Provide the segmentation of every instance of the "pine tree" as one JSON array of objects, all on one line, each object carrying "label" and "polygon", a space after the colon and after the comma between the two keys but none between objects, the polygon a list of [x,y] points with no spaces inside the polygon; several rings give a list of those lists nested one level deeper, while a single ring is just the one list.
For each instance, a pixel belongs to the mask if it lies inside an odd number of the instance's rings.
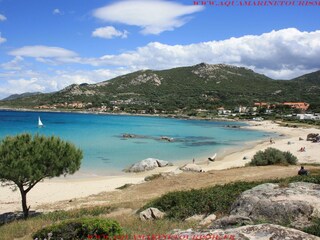
[{"label": "pine tree", "polygon": [[39,182],[46,178],[58,177],[58,176],[63,175],[72,174],[79,170],[83,156],[82,151],[74,146],[72,143],[66,142],[55,136],[48,137],[44,136],[27,134],[22,134],[15,136],[8,136],[0,142],[0,181],[8,185],[13,186],[13,190],[19,189],[21,195],[24,217],[27,218],[29,213],[30,206],[27,208],[27,193]]}]

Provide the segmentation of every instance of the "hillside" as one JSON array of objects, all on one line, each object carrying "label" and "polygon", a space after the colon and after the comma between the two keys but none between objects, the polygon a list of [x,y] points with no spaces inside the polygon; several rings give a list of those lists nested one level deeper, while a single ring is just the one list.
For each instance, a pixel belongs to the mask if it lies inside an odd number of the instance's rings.
[{"label": "hillside", "polygon": [[1,100],[5,101],[14,100],[21,98],[23,98],[39,94],[41,94],[41,92],[25,92],[27,93],[18,94],[14,94],[7,97]]},{"label": "hillside", "polygon": [[220,106],[232,107],[240,105],[252,106],[254,102],[262,101],[271,103],[289,101],[305,101],[311,103],[320,103],[320,97],[319,93],[320,87],[320,71],[308,74],[292,80],[274,80],[251,70],[246,68],[221,64],[213,65],[202,63],[194,66],[182,67],[166,70],[157,71],[151,70],[144,70],[117,77],[111,80],[95,84],[89,84],[71,85],[60,91],[53,93],[45,94],[41,94],[5,101],[0,101],[0,106],[15,107],[26,107],[31,108],[43,105],[55,105],[58,107],[66,107],[68,103],[82,102],[77,108],[91,108],[105,106],[106,109],[114,109],[115,107],[129,112],[143,110],[152,112],[153,110],[169,112],[181,109],[186,111],[192,109],[215,109]]}]

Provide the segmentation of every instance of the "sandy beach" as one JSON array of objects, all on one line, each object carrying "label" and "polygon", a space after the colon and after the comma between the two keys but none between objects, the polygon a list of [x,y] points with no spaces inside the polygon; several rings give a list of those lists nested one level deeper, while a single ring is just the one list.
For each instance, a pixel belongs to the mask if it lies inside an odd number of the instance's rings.
[{"label": "sandy beach", "polygon": [[[196,160],[195,164],[200,165],[203,170],[207,172],[211,170],[220,170],[243,166],[250,161],[254,154],[260,150],[264,150],[269,147],[276,148],[283,151],[289,151],[297,157],[300,164],[309,163],[316,163],[320,164],[319,151],[320,143],[314,143],[305,140],[309,133],[320,133],[320,129],[308,128],[296,128],[282,127],[275,123],[270,121],[263,121],[261,122],[251,122],[249,128],[255,130],[262,130],[267,132],[274,133],[276,137],[272,137],[275,143],[271,144],[270,141],[245,143],[241,147],[234,149],[229,149],[222,155],[218,155],[216,161],[210,163],[205,157]],[[40,207],[46,204],[53,204],[59,201],[72,201],[79,198],[86,197],[103,192],[120,191],[115,189],[126,184],[136,184],[143,183],[145,177],[159,172],[172,172],[175,174],[181,173],[178,166],[172,166],[170,167],[160,168],[150,171],[136,174],[130,173],[125,173],[120,176],[104,177],[82,178],[63,178],[47,179],[37,184],[27,195],[28,205],[31,205],[31,210],[46,210]],[[21,207],[20,193],[17,191],[13,192],[7,185],[0,187],[0,214],[7,212],[20,211]],[[306,151],[302,152],[298,151],[301,147],[305,147]],[[299,140],[300,137],[304,140]],[[297,165],[297,170],[300,168]]]}]

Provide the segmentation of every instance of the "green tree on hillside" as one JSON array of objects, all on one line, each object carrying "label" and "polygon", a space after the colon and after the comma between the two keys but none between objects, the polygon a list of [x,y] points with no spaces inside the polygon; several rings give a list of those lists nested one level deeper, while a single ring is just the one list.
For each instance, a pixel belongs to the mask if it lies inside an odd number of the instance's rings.
[{"label": "green tree on hillside", "polygon": [[82,151],[69,142],[66,142],[57,137],[53,136],[49,137],[37,135],[33,136],[30,134],[22,134],[15,136],[8,136],[0,142],[0,181],[8,185],[13,186],[13,190],[19,189],[21,194],[22,204],[22,208],[24,213],[24,217],[27,218],[29,213],[30,206],[27,208],[27,202],[26,195],[36,184],[45,178],[57,177],[63,175],[72,174],[79,170],[83,156]]}]

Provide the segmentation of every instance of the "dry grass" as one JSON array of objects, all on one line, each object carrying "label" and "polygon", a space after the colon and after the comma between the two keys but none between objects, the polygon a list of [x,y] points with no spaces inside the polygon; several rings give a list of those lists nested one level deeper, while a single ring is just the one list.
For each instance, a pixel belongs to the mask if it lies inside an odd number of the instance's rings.
[{"label": "dry grass", "polygon": [[[148,202],[164,194],[172,191],[196,189],[222,184],[239,181],[257,181],[267,179],[286,178],[284,177],[296,176],[299,166],[266,166],[262,167],[251,167],[239,168],[217,171],[212,171],[204,173],[184,173],[177,176],[174,175],[166,178],[158,178],[148,182],[112,192],[107,192],[70,202],[66,201],[59,202],[52,205],[44,206],[40,206],[44,209],[52,210],[77,208],[78,209],[48,214],[31,218],[26,221],[22,220],[17,221],[4,225],[0,227],[0,240],[25,239],[32,239],[31,234],[43,227],[62,220],[70,218],[75,218],[79,216],[95,216],[111,218],[119,222],[127,234],[131,235],[138,234],[166,234],[171,230],[177,228],[184,229],[194,227],[192,223],[187,223],[179,221],[164,220],[153,222],[145,222],[139,221],[135,211],[140,208]],[[308,166],[308,171],[320,173],[320,166]],[[83,206],[92,206],[89,208],[83,208]]]}]

